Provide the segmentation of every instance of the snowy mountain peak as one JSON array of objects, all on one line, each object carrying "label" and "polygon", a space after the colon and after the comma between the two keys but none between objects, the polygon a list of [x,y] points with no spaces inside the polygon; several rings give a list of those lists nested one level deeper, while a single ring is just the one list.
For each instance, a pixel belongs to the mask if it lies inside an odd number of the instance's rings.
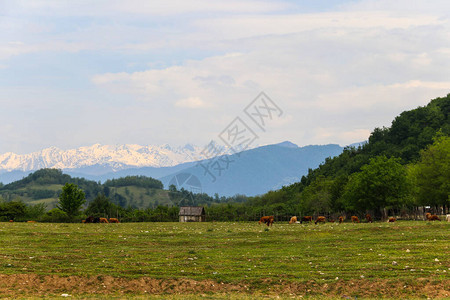
[{"label": "snowy mountain peak", "polygon": [[183,147],[174,148],[167,144],[159,146],[143,146],[134,144],[116,145],[107,145],[95,144],[91,146],[80,147],[76,149],[62,150],[56,147],[50,147],[37,152],[21,155],[9,152],[10,153],[0,154],[0,170],[8,171],[17,170],[27,171],[45,168],[52,168],[67,169],[80,168],[95,165],[106,165],[118,170],[133,167],[167,167],[176,165],[181,163],[193,161],[201,158],[201,154],[202,148],[189,144]]}]

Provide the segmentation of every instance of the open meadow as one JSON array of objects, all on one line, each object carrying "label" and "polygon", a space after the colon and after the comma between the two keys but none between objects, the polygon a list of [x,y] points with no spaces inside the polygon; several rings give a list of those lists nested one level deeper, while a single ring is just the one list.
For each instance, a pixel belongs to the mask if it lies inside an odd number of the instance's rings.
[{"label": "open meadow", "polygon": [[74,298],[107,297],[146,297],[177,298],[181,295],[185,298],[250,298],[257,294],[275,297],[348,298],[450,298],[450,222],[399,221],[395,223],[326,224],[314,225],[275,223],[272,228],[256,223],[141,223],[95,224],[7,223],[0,223],[0,297],[33,297],[50,298],[67,294]]}]

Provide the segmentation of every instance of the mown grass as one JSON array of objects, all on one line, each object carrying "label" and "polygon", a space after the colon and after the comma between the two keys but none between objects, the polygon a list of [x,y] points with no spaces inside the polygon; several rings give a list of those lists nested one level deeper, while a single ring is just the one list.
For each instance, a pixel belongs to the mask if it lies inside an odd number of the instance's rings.
[{"label": "mown grass", "polygon": [[380,223],[303,225],[276,224],[267,231],[266,226],[255,223],[132,223],[110,224],[56,224],[34,223],[0,223],[0,274],[27,274],[70,276],[109,276],[131,278],[147,277],[164,279],[183,278],[198,280],[213,280],[219,283],[247,283],[256,291],[266,292],[269,287],[265,279],[270,278],[271,282],[309,282],[332,283],[339,281],[363,280],[367,281],[388,280],[399,281],[413,286],[418,278],[432,282],[441,282],[450,279],[450,223],[442,222],[404,221],[393,223]]}]

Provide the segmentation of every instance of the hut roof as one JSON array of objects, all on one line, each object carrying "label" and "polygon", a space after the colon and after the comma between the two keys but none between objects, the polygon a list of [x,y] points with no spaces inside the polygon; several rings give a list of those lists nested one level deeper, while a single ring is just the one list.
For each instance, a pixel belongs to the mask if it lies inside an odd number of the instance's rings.
[{"label": "hut roof", "polygon": [[199,207],[190,206],[186,206],[184,207],[180,207],[179,215],[182,216],[200,216],[205,214],[204,207],[198,206]]}]

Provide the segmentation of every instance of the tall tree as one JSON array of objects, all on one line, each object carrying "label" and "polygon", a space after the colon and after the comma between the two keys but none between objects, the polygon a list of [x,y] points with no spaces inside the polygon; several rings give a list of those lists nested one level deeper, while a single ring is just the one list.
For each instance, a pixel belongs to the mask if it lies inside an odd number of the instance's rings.
[{"label": "tall tree", "polygon": [[308,186],[305,188],[301,194],[300,201],[300,208],[302,213],[306,214],[315,213],[326,214],[330,212],[332,208],[332,189],[333,181],[326,177],[322,175],[320,175]]},{"label": "tall tree", "polygon": [[110,216],[111,213],[113,209],[114,205],[104,194],[99,194],[93,201],[89,203],[87,210],[86,208],[86,213],[87,215],[91,215],[97,217],[103,217]]},{"label": "tall tree", "polygon": [[446,136],[439,136],[435,138],[435,142],[425,150],[421,152],[420,159],[415,166],[412,167],[412,171],[416,187],[415,194],[418,205],[443,206],[448,209],[450,202],[450,137]]},{"label": "tall tree", "polygon": [[59,201],[56,207],[67,213],[68,216],[72,219],[80,214],[80,209],[82,205],[86,202],[85,198],[85,194],[77,185],[70,183],[66,183],[62,188],[62,192],[59,197]]},{"label": "tall tree", "polygon": [[370,159],[370,163],[362,167],[360,172],[351,175],[344,192],[343,197],[348,209],[355,211],[363,212],[367,210],[375,210],[375,212],[381,212],[385,208],[400,208],[405,202],[406,197],[409,191],[409,187],[405,167],[401,165],[399,158],[388,158],[385,156],[378,156]]}]

